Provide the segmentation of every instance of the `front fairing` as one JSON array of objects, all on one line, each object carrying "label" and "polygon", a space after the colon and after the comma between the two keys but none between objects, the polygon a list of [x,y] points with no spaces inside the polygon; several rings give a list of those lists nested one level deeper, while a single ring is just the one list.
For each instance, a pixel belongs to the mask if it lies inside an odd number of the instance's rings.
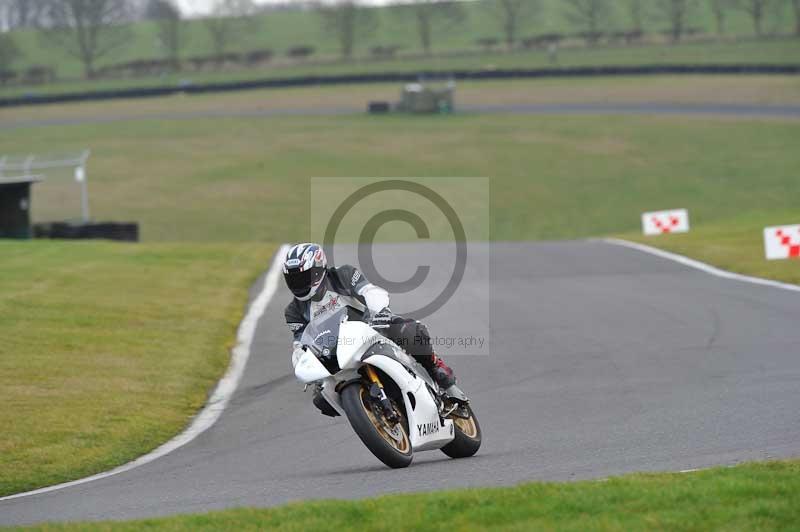
[{"label": "front fairing", "polygon": [[335,374],[340,368],[337,364],[336,355],[339,344],[340,327],[347,318],[348,314],[347,309],[343,308],[329,315],[312,320],[306,327],[301,337],[300,342],[306,350],[312,354],[330,374]]},{"label": "front fairing", "polygon": [[307,384],[321,380],[330,377],[331,373],[328,370],[320,361],[314,353],[307,349],[297,362],[295,369],[295,376],[302,383]]},{"label": "front fairing", "polygon": [[300,342],[303,346],[310,348],[323,356],[328,356],[333,354],[337,348],[340,324],[347,319],[347,309],[343,308],[325,317],[319,317],[312,320],[306,327],[301,337]]},{"label": "front fairing", "polygon": [[336,354],[339,367],[343,370],[352,368],[361,364],[361,357],[371,346],[380,341],[386,341],[386,339],[371,327],[365,323],[360,321],[347,321],[340,324],[339,333],[339,339]]}]

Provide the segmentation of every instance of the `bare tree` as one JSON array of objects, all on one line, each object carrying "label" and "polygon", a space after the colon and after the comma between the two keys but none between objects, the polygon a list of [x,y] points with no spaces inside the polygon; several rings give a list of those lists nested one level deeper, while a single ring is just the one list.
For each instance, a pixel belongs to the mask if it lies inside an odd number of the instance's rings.
[{"label": "bare tree", "polygon": [[11,16],[11,4],[10,0],[0,0],[0,32],[4,32],[10,30]]},{"label": "bare tree", "polygon": [[218,57],[222,56],[231,45],[240,41],[256,30],[256,23],[252,16],[258,12],[253,0],[216,0],[211,12],[211,16],[202,20],[210,35],[214,52]]},{"label": "bare tree", "polygon": [[763,36],[763,22],[765,17],[773,5],[774,0],[739,0],[737,3],[739,9],[746,12],[752,19],[755,32],[757,36]]},{"label": "bare tree", "polygon": [[658,9],[663,18],[667,20],[670,25],[670,33],[673,44],[679,42],[687,28],[687,21],[689,15],[696,5],[695,0],[657,0],[655,5]]},{"label": "bare tree", "polygon": [[723,36],[725,33],[725,21],[728,11],[733,7],[735,7],[735,0],[709,0],[710,7],[715,20],[716,28],[716,32],[718,36]]},{"label": "bare tree", "polygon": [[140,19],[154,21],[162,17],[166,9],[173,7],[172,0],[147,0],[141,3],[144,0],[136,0],[138,4],[136,11],[140,13]]},{"label": "bare tree", "polygon": [[157,37],[161,45],[167,53],[174,69],[180,70],[180,52],[184,42],[184,30],[180,8],[170,0],[151,0],[145,12],[145,17],[155,22],[157,30]]},{"label": "bare tree", "polygon": [[768,17],[769,21],[768,32],[772,35],[780,34],[782,26],[786,23],[786,10],[792,2],[791,0],[771,0],[768,4]]},{"label": "bare tree", "polygon": [[339,43],[341,56],[346,60],[352,57],[357,41],[371,34],[377,26],[377,20],[374,9],[365,7],[353,0],[339,0],[330,4],[318,4],[317,8],[321,16],[324,29],[335,35]]},{"label": "bare tree", "polygon": [[21,53],[12,36],[6,33],[0,33],[0,77],[2,77],[4,73],[10,71],[13,64],[19,57]]},{"label": "bare tree", "polygon": [[644,24],[647,17],[646,0],[627,0],[626,6],[625,6],[629,15],[631,23],[631,30],[640,33],[644,31]]},{"label": "bare tree", "polygon": [[49,0],[45,16],[48,27],[41,33],[47,43],[59,47],[82,62],[85,76],[90,79],[94,77],[96,64],[98,60],[117,50],[130,40],[131,34],[128,24],[131,19],[131,5],[128,0]]},{"label": "bare tree", "polygon": [[569,21],[583,29],[587,37],[588,41],[594,43],[598,39],[600,32],[600,28],[607,23],[610,18],[612,6],[610,0],[565,0],[566,8],[566,16]]},{"label": "bare tree", "polygon": [[461,3],[453,0],[414,0],[411,4],[403,8],[403,13],[409,14],[413,16],[422,48],[427,55],[431,54],[433,43],[433,35],[436,30],[463,21],[465,17],[465,11]]},{"label": "bare tree", "polygon": [[541,4],[539,0],[498,0],[494,2],[487,3],[487,4],[501,25],[506,44],[509,50],[513,48],[519,36],[519,28],[524,26],[531,20],[539,14],[541,10]]},{"label": "bare tree", "polygon": [[5,13],[6,24],[9,29],[20,28],[30,28],[35,27],[41,24],[43,20],[47,6],[49,0],[4,0],[6,15]]},{"label": "bare tree", "polygon": [[12,18],[11,26],[15,28],[31,28],[37,25],[41,18],[45,6],[45,2],[41,0],[11,0],[11,14]]}]

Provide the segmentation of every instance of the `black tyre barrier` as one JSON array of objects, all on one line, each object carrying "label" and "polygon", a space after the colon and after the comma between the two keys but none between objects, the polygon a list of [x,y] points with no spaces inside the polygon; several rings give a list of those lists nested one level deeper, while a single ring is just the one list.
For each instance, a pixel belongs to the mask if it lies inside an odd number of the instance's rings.
[{"label": "black tyre barrier", "polygon": [[118,99],[155,97],[182,93],[194,94],[275,88],[298,87],[320,85],[356,84],[409,82],[427,78],[440,79],[444,77],[459,80],[488,80],[575,77],[656,75],[672,74],[705,75],[737,74],[742,75],[785,75],[800,74],[800,64],[768,65],[760,64],[731,64],[727,65],[668,65],[612,66],[534,69],[516,69],[398,72],[320,76],[305,76],[222,83],[198,84],[186,84],[147,88],[138,88],[44,95],[31,94],[23,96],[0,99],[0,107]]},{"label": "black tyre barrier", "polygon": [[34,224],[33,232],[34,238],[64,239],[103,239],[130,242],[139,242],[139,227],[137,223],[117,223],[113,222],[93,223],[54,222]]},{"label": "black tyre barrier", "polygon": [[389,102],[381,101],[374,101],[368,103],[368,113],[373,114],[385,114],[391,112],[391,105]]}]

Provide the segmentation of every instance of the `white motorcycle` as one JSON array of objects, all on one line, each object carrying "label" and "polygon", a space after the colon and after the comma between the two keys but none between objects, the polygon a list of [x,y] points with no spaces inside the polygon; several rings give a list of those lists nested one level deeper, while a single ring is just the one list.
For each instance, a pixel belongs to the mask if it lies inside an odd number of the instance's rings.
[{"label": "white motorcycle", "polygon": [[364,321],[348,320],[348,310],[344,308],[331,315],[313,320],[308,324],[300,341],[304,350],[295,367],[296,379],[307,385],[320,385],[321,396],[341,415],[345,416],[360,439],[375,456],[390,468],[402,468],[410,465],[414,452],[439,449],[453,459],[473,456],[481,446],[481,429],[466,397],[456,386],[443,392],[425,369],[397,345],[377,332]]}]

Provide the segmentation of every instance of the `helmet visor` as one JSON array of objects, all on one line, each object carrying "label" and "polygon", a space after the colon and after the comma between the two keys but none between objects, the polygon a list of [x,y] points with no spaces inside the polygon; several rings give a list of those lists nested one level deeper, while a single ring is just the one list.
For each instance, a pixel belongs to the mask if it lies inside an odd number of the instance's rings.
[{"label": "helmet visor", "polygon": [[315,267],[305,271],[301,271],[298,269],[289,270],[284,276],[288,287],[295,296],[300,297],[304,297],[309,294],[313,286],[320,282],[324,273],[324,268]]}]

